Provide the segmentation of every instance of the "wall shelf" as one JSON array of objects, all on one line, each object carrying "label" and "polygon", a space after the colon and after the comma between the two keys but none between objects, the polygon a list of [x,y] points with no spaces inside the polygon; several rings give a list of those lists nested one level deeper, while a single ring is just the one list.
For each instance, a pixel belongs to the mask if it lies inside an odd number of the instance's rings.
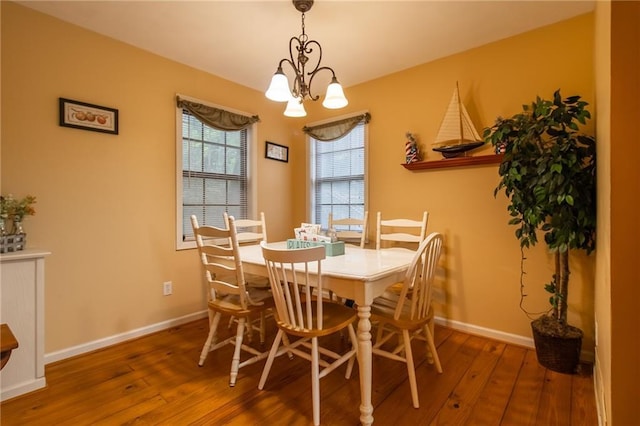
[{"label": "wall shelf", "polygon": [[406,169],[411,171],[433,169],[456,167],[475,166],[489,164],[497,164],[501,162],[504,155],[502,154],[492,154],[490,155],[484,155],[464,157],[449,158],[449,159],[444,158],[440,160],[432,161],[423,161],[406,164],[402,164]]}]

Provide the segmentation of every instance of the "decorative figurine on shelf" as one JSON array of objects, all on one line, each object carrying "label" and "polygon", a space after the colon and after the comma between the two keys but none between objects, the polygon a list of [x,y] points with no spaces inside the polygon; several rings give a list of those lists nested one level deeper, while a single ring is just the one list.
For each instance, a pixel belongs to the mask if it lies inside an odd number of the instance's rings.
[{"label": "decorative figurine on shelf", "polygon": [[420,155],[417,143],[415,138],[411,132],[406,132],[407,141],[405,145],[406,157],[406,163],[408,164],[421,161]]}]

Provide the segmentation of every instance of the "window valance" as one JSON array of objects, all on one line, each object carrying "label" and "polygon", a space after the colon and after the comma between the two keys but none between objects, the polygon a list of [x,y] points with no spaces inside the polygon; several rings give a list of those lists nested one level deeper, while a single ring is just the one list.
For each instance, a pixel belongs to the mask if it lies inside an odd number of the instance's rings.
[{"label": "window valance", "polygon": [[246,116],[221,109],[182,99],[178,95],[177,100],[177,106],[188,111],[200,121],[216,129],[224,131],[235,131],[242,130],[250,126],[256,122],[260,121],[259,116]]},{"label": "window valance", "polygon": [[302,130],[307,134],[317,140],[322,141],[330,141],[338,139],[344,136],[362,122],[367,123],[371,120],[371,116],[368,112],[357,116],[356,116],[331,122],[309,127],[305,126]]}]

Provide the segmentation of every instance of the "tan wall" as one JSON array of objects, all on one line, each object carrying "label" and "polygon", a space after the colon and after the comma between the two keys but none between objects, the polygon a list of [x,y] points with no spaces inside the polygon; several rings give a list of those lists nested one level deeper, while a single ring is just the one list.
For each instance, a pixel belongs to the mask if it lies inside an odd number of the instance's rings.
[{"label": "tan wall", "polygon": [[610,341],[605,338],[603,350],[597,352],[610,368],[609,384],[610,402],[609,424],[616,425],[637,424],[637,408],[640,392],[640,314],[637,307],[640,300],[640,257],[638,247],[640,236],[639,214],[640,202],[640,169],[637,163],[637,156],[632,154],[637,151],[638,139],[637,131],[640,112],[640,2],[614,1],[611,5],[611,75],[610,144],[610,299],[604,298],[603,303],[610,301],[610,306],[603,306],[599,302],[598,319],[610,319],[610,329],[599,333],[599,337],[610,332]]},{"label": "tan wall", "polygon": [[611,6],[609,2],[598,2],[596,6],[596,58],[595,65],[596,71],[597,103],[597,147],[598,211],[596,261],[594,316],[596,327],[596,338],[594,378],[599,415],[604,419],[611,410],[611,296],[611,188],[611,111]]},{"label": "tan wall", "polygon": [[[192,251],[174,251],[175,213],[174,115],[173,96],[178,92],[262,116],[258,137],[260,189],[259,208],[266,211],[272,237],[287,238],[293,225],[305,220],[304,180],[293,177],[305,175],[303,124],[330,117],[318,105],[309,106],[307,119],[291,120],[281,117],[282,105],[270,103],[259,93],[78,28],[10,3],[2,2],[2,193],[38,195],[37,215],[26,220],[30,243],[54,252],[47,262],[46,316],[47,324],[46,353],[58,350],[204,309],[197,264]],[[429,231],[442,231],[446,236],[445,274],[438,293],[438,316],[529,338],[529,321],[518,308],[520,255],[513,228],[508,226],[505,196],[492,197],[497,180],[496,165],[414,172],[403,169],[405,131],[416,133],[428,160],[440,161],[429,148],[457,80],[460,84],[462,98],[479,130],[491,124],[496,116],[513,114],[537,95],[548,97],[559,87],[564,95],[581,94],[590,104],[594,102],[593,48],[593,15],[590,14],[346,89],[351,103],[345,112],[369,110],[373,117],[370,128],[370,218],[380,209],[388,216],[416,216],[426,208],[430,213]],[[116,136],[57,127],[57,98],[61,96],[119,108],[122,131]],[[593,349],[593,258],[573,257],[570,320],[586,332],[585,350]],[[527,307],[535,313],[547,309],[542,283],[550,280],[551,264],[543,245],[527,253]],[[289,164],[264,160],[264,139],[291,146]],[[174,281],[174,296],[162,297],[161,282]]]},{"label": "tan wall", "polygon": [[[258,147],[259,209],[264,210],[269,220],[271,237],[282,239],[288,233],[292,198],[288,187],[292,170],[283,163],[264,159],[264,140],[270,140],[289,145],[289,132],[278,105],[268,102],[261,93],[151,54],[11,3],[2,2],[2,194],[37,195],[36,215],[25,220],[29,246],[49,249],[53,254],[46,260],[46,353],[52,352],[206,309],[200,271],[194,250],[175,251],[175,94],[179,93],[260,116],[262,121],[258,126]],[[58,127],[58,97],[64,97],[119,109],[120,131],[118,136]],[[174,281],[174,295],[162,297],[162,282]],[[270,191],[274,187],[285,187],[283,191]]]},{"label": "tan wall", "polygon": [[[458,80],[462,99],[479,131],[492,124],[497,116],[514,114],[538,95],[549,99],[559,87],[564,96],[579,94],[590,104],[590,112],[595,113],[594,62],[594,15],[588,14],[567,21],[419,66],[347,89],[350,111],[369,110],[372,116],[370,127],[370,191],[369,195],[370,229],[375,229],[375,212],[382,211],[388,217],[418,217],[423,209],[430,212],[428,232],[439,231],[445,235],[445,276],[437,295],[437,314],[448,319],[526,337],[531,337],[529,318],[519,310],[520,250],[514,234],[515,227],[509,227],[506,197],[501,193],[494,199],[493,191],[498,182],[497,165],[410,172],[400,165],[404,162],[405,131],[416,134],[428,161],[442,161],[440,154],[432,151],[430,146]],[[595,257],[576,253],[571,260],[570,321],[585,331],[583,350],[593,351],[593,282]],[[551,278],[553,266],[544,244],[526,253],[526,308],[535,314],[548,309],[548,294],[542,288]],[[304,219],[304,202],[297,196],[295,217],[297,222]],[[316,120],[330,116],[315,104],[309,109]],[[304,194],[304,182],[296,182],[296,194]],[[488,145],[476,154],[492,153]],[[594,122],[584,130],[593,134]]]}]

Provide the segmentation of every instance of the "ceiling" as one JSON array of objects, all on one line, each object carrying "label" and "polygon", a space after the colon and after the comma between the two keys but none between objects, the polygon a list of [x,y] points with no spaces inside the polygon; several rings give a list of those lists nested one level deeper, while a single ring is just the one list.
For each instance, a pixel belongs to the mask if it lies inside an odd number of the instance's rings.
[{"label": "ceiling", "polygon": [[[317,0],[305,18],[305,30],[309,38],[319,41],[323,49],[322,65],[332,67],[343,86],[347,87],[539,27],[592,11],[596,0],[547,1],[425,0],[420,1],[382,0]],[[266,89],[280,59],[288,56],[289,38],[302,34],[300,14],[288,0],[167,1],[151,0],[127,1],[16,1],[25,6],[173,60],[261,91]]]}]

